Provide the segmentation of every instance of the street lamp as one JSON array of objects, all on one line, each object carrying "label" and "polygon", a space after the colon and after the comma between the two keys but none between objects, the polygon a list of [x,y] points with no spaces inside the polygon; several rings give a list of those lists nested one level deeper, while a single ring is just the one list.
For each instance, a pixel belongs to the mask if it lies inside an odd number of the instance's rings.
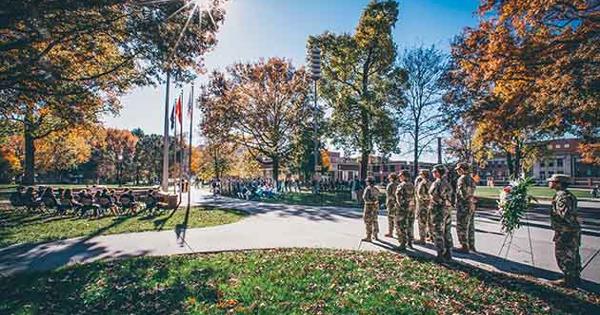
[{"label": "street lamp", "polygon": [[313,121],[314,143],[314,169],[315,173],[314,188],[314,193],[319,194],[319,173],[321,168],[318,162],[319,152],[318,143],[319,145],[318,132],[318,122],[317,124],[319,108],[318,107],[318,94],[317,85],[318,81],[321,77],[321,50],[313,37],[310,37],[308,41],[308,53],[309,73],[314,85],[314,104],[313,113],[314,117]]},{"label": "street lamp", "polygon": [[122,185],[122,173],[123,155],[121,154],[119,154],[117,158],[118,158],[118,184],[120,188]]}]

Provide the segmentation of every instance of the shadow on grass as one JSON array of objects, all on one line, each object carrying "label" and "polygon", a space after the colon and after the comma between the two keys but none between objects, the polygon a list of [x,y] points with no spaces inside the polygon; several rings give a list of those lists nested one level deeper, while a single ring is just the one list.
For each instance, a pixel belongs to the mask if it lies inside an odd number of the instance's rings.
[{"label": "shadow on grass", "polygon": [[[126,261],[118,261],[99,264],[91,264],[55,272],[31,273],[10,278],[0,283],[0,297],[3,302],[0,306],[0,313],[5,314],[27,313],[40,314],[83,314],[88,313],[111,314],[170,314],[182,312],[191,303],[197,302],[216,304],[220,297],[220,291],[212,284],[217,278],[215,270],[210,268],[195,269],[184,275],[172,271],[168,263],[164,263],[159,259],[144,259]],[[149,277],[148,270],[154,271]]]},{"label": "shadow on grass", "polygon": [[[229,298],[236,298],[236,294],[225,290],[220,284],[224,281],[240,281],[231,277],[226,265],[233,262],[221,262],[213,260],[212,264],[185,264],[191,257],[186,255],[177,257],[143,258],[131,260],[86,265],[59,271],[21,275],[0,281],[0,297],[4,303],[0,307],[0,313],[19,313],[23,312],[44,314],[63,313],[128,313],[169,314],[189,311],[197,303],[215,306],[213,313],[226,313],[226,309],[219,306]],[[462,272],[480,281],[487,287],[502,288],[509,292],[523,293],[543,302],[552,308],[548,313],[576,313],[599,314],[599,306],[570,291],[547,286],[525,279],[509,277],[458,263],[444,263],[443,266],[449,270]],[[428,263],[433,258],[429,255],[420,253],[407,252],[415,261]],[[504,310],[502,303],[516,303],[507,296],[498,302],[498,313],[509,310],[510,306]],[[456,287],[437,287],[443,294],[453,298]],[[248,290],[246,294],[261,294],[260,289],[251,283],[246,283]],[[274,312],[276,307],[287,307],[282,303],[274,300],[268,309]],[[377,245],[393,250],[394,245],[384,241]],[[277,293],[273,290],[262,294]],[[241,260],[235,263],[245,263]],[[190,271],[189,266],[195,266]],[[460,293],[456,298],[461,299]],[[286,313],[282,310],[278,313]]]},{"label": "shadow on grass", "polygon": [[[108,230],[117,226],[132,218],[128,217],[119,217],[114,219],[111,223],[98,229],[91,233],[80,238],[68,240],[52,242],[52,246],[49,242],[19,244],[0,249],[0,274],[5,274],[24,271],[32,271],[58,268],[73,263],[79,263],[88,262],[100,258],[104,258],[109,251],[104,246],[99,246],[94,242],[91,239],[102,234]],[[110,259],[143,255],[148,251],[141,251],[137,252],[133,255],[122,255],[118,252],[110,252],[110,257],[105,257]]]},{"label": "shadow on grass", "polygon": [[218,198],[208,198],[201,201],[202,206],[215,207],[221,209],[235,209],[243,211],[251,215],[270,213],[274,213],[278,216],[283,217],[302,217],[314,221],[330,221],[335,222],[341,219],[346,218],[355,219],[362,218],[362,209],[349,207],[315,206],[297,205],[278,203],[274,203],[236,199],[227,197],[220,197]]},{"label": "shadow on grass", "polygon": [[[600,305],[594,304],[576,296],[575,292],[560,288],[552,287],[530,277],[550,279],[558,279],[560,274],[553,272],[486,254],[479,253],[469,254],[462,254],[454,252],[454,257],[466,258],[496,267],[500,270],[509,273],[521,272],[529,277],[510,275],[478,268],[455,260],[448,262],[440,263],[446,268],[467,273],[471,277],[477,278],[488,286],[502,287],[512,291],[519,291],[545,301],[553,307],[553,314],[558,310],[565,313],[573,313],[600,314]],[[399,251],[397,245],[381,240],[371,242],[372,244],[393,253],[405,255],[419,261],[435,261],[435,256],[417,249],[403,251]],[[600,293],[600,285],[589,281],[583,280],[580,288],[596,294]],[[508,270],[502,266],[510,266],[517,269]],[[432,245],[428,244],[424,246],[433,249]]]}]

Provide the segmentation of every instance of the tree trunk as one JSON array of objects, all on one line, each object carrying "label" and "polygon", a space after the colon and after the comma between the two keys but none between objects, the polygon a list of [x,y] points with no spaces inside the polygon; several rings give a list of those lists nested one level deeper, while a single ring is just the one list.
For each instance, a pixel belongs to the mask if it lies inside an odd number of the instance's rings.
[{"label": "tree trunk", "polygon": [[34,160],[35,154],[34,137],[32,133],[31,126],[31,122],[26,122],[24,128],[25,155],[24,168],[24,175],[22,180],[22,184],[27,185],[33,185],[35,182],[35,169]]},{"label": "tree trunk", "polygon": [[368,114],[365,109],[361,109],[361,153],[360,172],[360,176],[361,180],[365,180],[367,176],[368,168],[369,156],[371,152],[371,147],[369,131],[369,119]]},{"label": "tree trunk", "polygon": [[367,176],[368,169],[369,153],[371,153],[367,151],[363,151],[361,152],[360,171],[360,178],[361,180],[365,180]]},{"label": "tree trunk", "polygon": [[514,177],[515,179],[521,176],[521,156],[522,154],[521,149],[521,144],[518,140],[517,143],[515,150],[514,167]]},{"label": "tree trunk", "polygon": [[413,151],[414,149],[413,162],[413,178],[417,178],[418,173],[419,161],[418,163],[419,156],[418,152],[419,146],[419,129],[417,126],[414,131],[415,138],[414,139],[414,144]]},{"label": "tree trunk", "polygon": [[506,155],[507,164],[508,172],[508,176],[511,178],[515,177],[514,176],[514,162],[512,154],[509,152],[507,152]]},{"label": "tree trunk", "polygon": [[272,178],[275,185],[276,190],[280,189],[279,188],[279,183],[278,179],[279,171],[279,158],[277,157],[272,157],[273,169],[272,174]]}]

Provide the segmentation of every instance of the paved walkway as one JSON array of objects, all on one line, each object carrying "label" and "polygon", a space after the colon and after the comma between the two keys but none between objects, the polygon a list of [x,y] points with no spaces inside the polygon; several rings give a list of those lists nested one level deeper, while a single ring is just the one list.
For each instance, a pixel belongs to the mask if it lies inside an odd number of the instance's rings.
[{"label": "paved walkway", "polygon": [[[397,241],[385,237],[381,242],[367,243],[361,241],[364,231],[360,209],[331,207],[317,207],[259,203],[221,197],[216,199],[201,193],[195,193],[194,203],[247,210],[251,215],[237,223],[207,228],[136,233],[86,237],[34,245],[17,245],[0,249],[0,274],[11,274],[28,270],[46,270],[77,263],[89,262],[100,259],[110,259],[146,255],[156,256],[160,255],[284,247],[302,247],[370,250],[394,250]],[[499,255],[505,236],[500,232],[499,217],[492,211],[478,211],[476,222],[476,237],[479,254],[455,254],[456,259],[475,266],[506,272],[531,275],[545,279],[556,279],[559,275],[553,253],[552,232],[549,226],[547,210],[537,209],[529,214],[527,224],[516,232],[510,246],[506,245]],[[582,241],[582,262],[588,264],[583,273],[584,286],[600,293],[600,211],[591,208],[589,213],[583,212],[585,219]],[[436,251],[430,246],[415,246],[414,254],[433,255]],[[379,223],[382,231],[387,230],[387,218],[380,214]],[[456,235],[453,231],[457,245]]]}]

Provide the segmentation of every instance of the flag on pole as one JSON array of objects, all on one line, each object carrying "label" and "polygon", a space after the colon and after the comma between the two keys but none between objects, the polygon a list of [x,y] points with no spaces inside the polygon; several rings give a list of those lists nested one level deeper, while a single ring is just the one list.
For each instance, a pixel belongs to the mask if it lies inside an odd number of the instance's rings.
[{"label": "flag on pole", "polygon": [[188,96],[187,114],[188,117],[192,117],[193,107],[193,90],[190,90],[189,97]]},{"label": "flag on pole", "polygon": [[170,128],[172,131],[175,127],[175,107],[173,107],[171,111],[170,118]]},{"label": "flag on pole", "polygon": [[180,126],[182,126],[182,95],[180,95],[177,100],[175,108],[175,114],[177,117]]}]

